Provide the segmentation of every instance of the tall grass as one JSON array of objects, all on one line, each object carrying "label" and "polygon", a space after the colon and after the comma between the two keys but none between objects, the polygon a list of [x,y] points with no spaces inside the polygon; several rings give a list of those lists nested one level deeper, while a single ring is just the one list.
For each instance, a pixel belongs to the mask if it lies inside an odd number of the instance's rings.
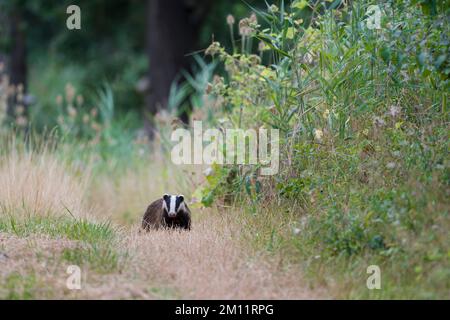
[{"label": "tall grass", "polygon": [[[164,231],[145,234],[138,231],[142,215],[149,203],[165,192],[188,194],[201,177],[198,171],[170,166],[162,154],[148,158],[144,164],[131,166],[126,170],[113,174],[108,170],[92,175],[84,175],[92,170],[92,162],[86,162],[83,169],[70,157],[63,159],[59,149],[66,150],[71,146],[62,142],[52,147],[20,147],[20,143],[11,143],[0,157],[0,181],[5,188],[0,189],[0,237],[2,241],[2,269],[0,273],[0,297],[11,299],[58,298],[202,298],[310,298],[323,294],[305,287],[297,270],[290,268],[279,268],[276,260],[257,253],[242,241],[241,233],[248,232],[236,225],[234,215],[192,207],[194,226],[190,232]],[[69,291],[65,286],[67,265],[79,265],[83,274],[82,291]]]},{"label": "tall grass", "polygon": [[[253,9],[257,14],[239,22],[241,41],[248,44],[249,36],[260,41],[258,56],[250,45],[244,45],[241,51],[229,53],[216,41],[205,52],[224,64],[227,76],[211,82],[209,93],[223,104],[217,113],[217,118],[226,117],[232,126],[257,128],[262,126],[276,128],[282,133],[280,174],[268,178],[254,177],[258,167],[247,166],[247,170],[228,168],[212,170],[202,191],[204,204],[212,204],[211,197],[219,203],[232,196],[236,205],[250,207],[243,219],[253,231],[250,241],[272,252],[281,252],[292,261],[301,261],[306,271],[312,278],[336,287],[336,295],[344,297],[443,297],[449,292],[450,284],[446,279],[449,264],[447,243],[449,219],[448,184],[448,114],[446,106],[448,98],[448,45],[449,27],[445,20],[449,10],[445,5],[409,2],[376,3],[372,1],[334,2],[281,1],[279,7],[273,5],[264,10]],[[384,272],[384,291],[369,291],[365,285],[365,271],[369,264],[379,264]],[[377,3],[382,13],[381,28],[375,31],[367,27],[368,7]]]},{"label": "tall grass", "polygon": [[89,210],[84,200],[86,189],[90,176],[88,167],[81,172],[59,161],[52,151],[52,147],[44,144],[33,151],[27,150],[27,146],[12,138],[6,147],[2,147],[3,151],[0,155],[0,204],[2,216],[7,215],[21,216],[21,217],[48,216],[84,217],[89,214]]}]

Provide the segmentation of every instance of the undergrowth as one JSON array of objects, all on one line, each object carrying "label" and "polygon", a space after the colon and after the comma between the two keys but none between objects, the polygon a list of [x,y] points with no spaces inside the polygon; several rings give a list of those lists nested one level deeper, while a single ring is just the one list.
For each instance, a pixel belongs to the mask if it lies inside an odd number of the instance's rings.
[{"label": "undergrowth", "polygon": [[[215,203],[247,208],[241,218],[251,231],[245,239],[265,250],[302,265],[312,282],[319,282],[332,288],[336,296],[347,298],[446,298],[450,292],[449,201],[448,123],[449,53],[448,5],[412,1],[394,1],[382,4],[369,1],[360,1],[351,3],[295,1],[290,5],[282,1],[280,8],[274,5],[238,22],[242,47],[229,52],[216,41],[205,52],[222,62],[227,73],[225,77],[215,76],[206,91],[223,107],[217,113],[221,125],[236,128],[252,128],[267,127],[279,129],[281,137],[280,173],[270,177],[258,176],[258,166],[212,166],[203,186],[198,190],[204,205]],[[369,290],[366,286],[367,266],[380,265],[382,280],[382,290]],[[370,29],[367,24],[371,4],[377,4],[382,16],[379,29]],[[254,54],[252,40],[260,41],[258,54]]]}]

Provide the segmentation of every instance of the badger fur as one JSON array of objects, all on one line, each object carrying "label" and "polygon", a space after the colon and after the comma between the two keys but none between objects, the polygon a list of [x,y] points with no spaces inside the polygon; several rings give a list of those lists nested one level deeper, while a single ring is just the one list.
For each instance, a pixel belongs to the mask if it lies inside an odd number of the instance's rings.
[{"label": "badger fur", "polygon": [[165,194],[163,197],[155,201],[149,205],[144,215],[142,223],[142,228],[147,231],[151,229],[157,229],[161,227],[178,228],[190,230],[191,224],[191,213],[186,203],[185,203],[183,195],[173,195]]}]

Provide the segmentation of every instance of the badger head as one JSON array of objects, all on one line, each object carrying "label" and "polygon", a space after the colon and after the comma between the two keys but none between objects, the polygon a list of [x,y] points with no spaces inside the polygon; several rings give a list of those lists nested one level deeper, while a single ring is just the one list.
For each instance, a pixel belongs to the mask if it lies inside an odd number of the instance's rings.
[{"label": "badger head", "polygon": [[169,218],[176,218],[178,213],[183,210],[184,210],[185,206],[184,201],[184,196],[182,195],[173,195],[165,194],[163,197],[163,208],[165,215],[166,213]]}]

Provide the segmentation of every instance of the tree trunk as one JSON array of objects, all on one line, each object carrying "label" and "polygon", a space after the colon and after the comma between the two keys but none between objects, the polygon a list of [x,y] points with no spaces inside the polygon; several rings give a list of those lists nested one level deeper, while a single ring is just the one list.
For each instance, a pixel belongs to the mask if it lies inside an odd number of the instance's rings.
[{"label": "tree trunk", "polygon": [[[146,104],[145,127],[148,134],[152,139],[154,132],[154,128],[153,117],[160,109],[167,108],[169,94],[171,85],[181,70],[184,69],[189,70],[189,59],[185,56],[196,49],[199,31],[204,18],[207,12],[209,0],[148,0],[147,15],[147,50],[149,58],[149,72],[150,88],[146,98]],[[188,122],[188,113],[184,111],[181,115],[181,119],[186,123]]]},{"label": "tree trunk", "polygon": [[[22,98],[25,94],[27,86],[27,74],[26,51],[26,40],[23,26],[22,13],[19,9],[13,9],[13,10],[9,18],[9,39],[11,44],[8,65],[7,67],[10,79],[10,84],[15,86],[16,90],[20,84],[23,89],[22,94]],[[17,104],[21,104],[26,109],[26,105],[22,101],[18,101],[18,95],[16,94],[9,98],[8,109],[8,114],[10,117],[14,117],[14,109]]]}]

